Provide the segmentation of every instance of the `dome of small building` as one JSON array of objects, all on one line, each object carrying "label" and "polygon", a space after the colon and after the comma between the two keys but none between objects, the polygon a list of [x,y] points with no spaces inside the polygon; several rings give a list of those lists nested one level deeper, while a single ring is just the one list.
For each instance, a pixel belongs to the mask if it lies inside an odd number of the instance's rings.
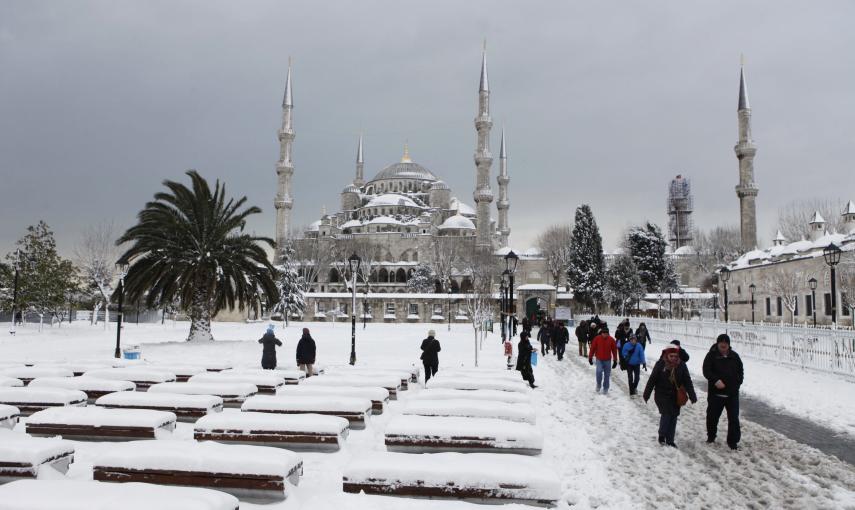
[{"label": "dome of small building", "polygon": [[463,216],[458,214],[450,217],[443,222],[438,228],[441,230],[452,229],[458,229],[475,230],[475,226],[473,222],[467,218]]},{"label": "dome of small building", "polygon": [[430,190],[450,190],[449,186],[443,181],[439,180],[438,180],[431,185]]},{"label": "dome of small building", "polygon": [[368,202],[366,207],[387,206],[419,207],[413,200],[403,195],[390,193],[377,196]]}]

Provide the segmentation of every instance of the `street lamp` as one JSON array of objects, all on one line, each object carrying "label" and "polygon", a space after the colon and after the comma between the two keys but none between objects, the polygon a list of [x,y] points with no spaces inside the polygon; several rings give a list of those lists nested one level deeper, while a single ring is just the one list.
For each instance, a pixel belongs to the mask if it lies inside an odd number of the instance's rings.
[{"label": "street lamp", "polygon": [[354,253],[348,258],[348,262],[352,277],[352,300],[351,313],[352,331],[351,344],[350,365],[355,365],[356,360],[355,341],[356,319],[356,279],[361,263],[361,258]]},{"label": "street lamp", "polygon": [[514,277],[519,258],[512,250],[504,257],[509,278],[508,297],[508,333],[509,337],[513,337],[513,328],[512,330],[513,319],[515,312],[515,305],[513,292],[514,284]]},{"label": "street lamp", "polygon": [[367,328],[366,327],[368,311],[368,304],[367,299],[368,295],[368,291],[367,286],[363,291],[363,329]]},{"label": "street lamp", "polygon": [[450,284],[447,290],[448,296],[447,304],[448,320],[448,330],[450,333],[451,325],[451,300],[452,290],[450,286]]},{"label": "street lamp", "polygon": [[755,322],[755,297],[756,285],[753,283],[749,285],[750,296],[751,298],[751,317],[752,326]]},{"label": "street lamp", "polygon": [[[123,318],[124,279],[128,272],[129,264],[123,260],[117,262],[116,266],[119,272],[118,301],[117,326],[116,345],[114,355],[115,358],[121,358],[121,333]],[[106,306],[110,306],[108,302]]]},{"label": "street lamp", "polygon": [[809,287],[812,293],[811,302],[811,307],[813,318],[813,326],[816,327],[816,289],[818,283],[816,279],[812,277],[808,281]]},{"label": "street lamp", "polygon": [[500,309],[501,331],[502,340],[504,341],[507,337],[506,332],[507,332],[505,319],[507,310],[507,296],[509,272],[506,270],[501,274],[500,291]]},{"label": "street lamp", "polygon": [[831,242],[823,251],[823,256],[827,265],[830,267],[831,275],[831,301],[832,321],[832,325],[836,325],[836,306],[837,302],[836,297],[836,272],[835,267],[840,261],[842,251],[838,246]]},{"label": "street lamp", "polygon": [[724,299],[724,317],[726,324],[729,320],[728,309],[728,296],[727,283],[731,275],[731,271],[726,267],[722,267],[719,273],[719,277],[723,283]]}]

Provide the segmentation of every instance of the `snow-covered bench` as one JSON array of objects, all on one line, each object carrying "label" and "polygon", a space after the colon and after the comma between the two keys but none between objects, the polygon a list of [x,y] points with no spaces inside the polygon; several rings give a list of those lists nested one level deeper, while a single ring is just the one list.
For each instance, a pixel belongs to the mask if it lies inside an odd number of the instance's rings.
[{"label": "snow-covered bench", "polygon": [[194,424],[194,439],[199,440],[210,440],[225,443],[249,444],[315,451],[333,451],[339,449],[349,431],[349,422],[344,418],[314,414],[279,415],[259,412],[242,412],[238,413],[222,413],[201,418]]},{"label": "snow-covered bench", "polygon": [[502,402],[470,399],[424,400],[408,401],[403,411],[404,415],[437,416],[449,416],[477,418],[492,418],[532,424],[536,424],[536,414],[534,408],[528,404],[518,403],[514,404]]},{"label": "snow-covered bench", "polygon": [[38,377],[71,377],[74,375],[72,371],[66,368],[52,367],[34,367],[29,367],[9,368],[0,370],[0,374],[7,377],[16,378],[22,381],[24,385],[28,385],[32,380]]},{"label": "snow-covered bench", "polygon": [[447,389],[439,388],[441,389],[426,389],[412,395],[408,400],[437,400],[460,399],[470,399],[492,401],[511,403],[529,403],[531,399],[527,394],[508,391],[490,390],[469,390]]},{"label": "snow-covered bench", "polygon": [[81,510],[104,509],[145,510],[153,509],[162,510],[239,510],[239,501],[234,496],[215,490],[187,487],[165,486],[140,483],[121,483],[83,482],[75,480],[19,480],[0,487],[0,501],[14,502],[13,510]]},{"label": "snow-covered bench", "polygon": [[226,370],[233,368],[233,364],[229,362],[225,361],[213,361],[210,360],[206,361],[200,361],[199,364],[204,367],[207,372],[218,372]]},{"label": "snow-covered bench", "polygon": [[97,398],[110,393],[125,391],[134,391],[136,386],[133,382],[79,376],[81,377],[38,377],[30,382],[29,387],[34,388],[58,388],[78,390],[83,391],[87,396],[90,403],[94,403]]},{"label": "snow-covered bench", "polygon": [[241,408],[242,411],[290,414],[302,414],[309,413],[336,416],[347,419],[351,428],[360,429],[365,427],[367,417],[371,412],[372,404],[370,400],[361,398],[328,396],[264,396],[260,395],[248,398]]},{"label": "snow-covered bench", "polygon": [[87,396],[82,391],[50,388],[8,387],[0,389],[0,404],[12,405],[18,408],[22,416],[28,416],[33,413],[51,407],[74,406],[86,406]]},{"label": "snow-covered bench", "polygon": [[426,387],[431,389],[438,388],[468,390],[477,390],[486,389],[502,391],[511,391],[525,393],[530,391],[527,385],[523,383],[521,379],[519,381],[515,381],[499,378],[481,378],[458,376],[441,376],[438,375],[427,382]]},{"label": "snow-covered bench", "polygon": [[175,413],[179,421],[188,421],[192,422],[201,417],[209,414],[221,412],[223,408],[223,401],[220,397],[209,395],[191,395],[160,393],[118,392],[102,396],[96,400],[95,405],[111,409],[145,409]]},{"label": "snow-covered bench", "polygon": [[23,387],[23,382],[19,379],[11,377],[5,376],[0,375],[0,387]]},{"label": "snow-covered bench", "polygon": [[233,369],[212,373],[205,373],[192,376],[188,382],[211,383],[237,383],[252,384],[256,386],[259,394],[270,395],[275,395],[276,390],[285,383],[284,377],[275,374],[275,371],[254,370],[252,371],[234,371]]},{"label": "snow-covered bench", "polygon": [[287,495],[286,481],[297,486],[302,470],[302,459],[295,453],[284,449],[259,446],[228,445],[210,441],[201,442],[179,441],[135,441],[117,444],[93,460],[93,478],[98,481],[125,482],[144,482],[165,485],[178,485],[217,489],[241,497],[284,499]]},{"label": "snow-covered bench", "polygon": [[188,381],[190,377],[197,374],[206,373],[207,369],[203,366],[197,365],[182,365],[162,363],[152,363],[148,366],[153,369],[160,370],[170,373],[175,374],[176,382],[184,382]]},{"label": "snow-covered bench", "polygon": [[349,387],[331,386],[311,385],[302,384],[298,385],[287,385],[277,390],[277,396],[287,396],[291,395],[304,396],[333,396],[363,398],[371,399],[372,405],[372,414],[382,414],[385,406],[389,400],[389,392],[385,388],[379,387]]},{"label": "snow-covered bench", "polygon": [[434,377],[461,377],[485,379],[495,379],[508,380],[513,382],[521,379],[520,373],[516,370],[496,369],[472,368],[442,368]]},{"label": "snow-covered bench", "polygon": [[397,400],[397,393],[400,389],[401,380],[396,376],[380,375],[375,376],[361,375],[335,375],[327,374],[322,376],[308,378],[301,384],[306,385],[333,386],[342,387],[380,387],[384,388],[388,391],[391,400]]},{"label": "snow-covered bench", "polygon": [[349,365],[336,365],[329,367],[326,371],[327,375],[338,376],[366,376],[370,377],[375,376],[392,376],[400,379],[400,391],[406,391],[412,376],[412,372],[408,370],[401,370],[387,369],[368,367],[352,367]]},{"label": "snow-covered bench", "polygon": [[12,405],[0,404],[0,428],[13,429],[17,423],[21,414],[18,408]]},{"label": "snow-covered bench", "polygon": [[71,407],[46,409],[35,413],[28,418],[25,425],[26,433],[35,436],[61,436],[66,439],[104,441],[124,441],[138,439],[169,438],[176,425],[176,415],[170,412],[135,409],[111,409],[91,406],[89,407]]},{"label": "snow-covered bench", "polygon": [[375,453],[354,458],[343,470],[343,491],[350,493],[384,494],[423,497],[438,497],[476,500],[480,501],[501,500],[543,505],[552,505],[559,499],[561,492],[560,482],[553,470],[542,464],[538,458],[519,455],[480,453],[441,453],[416,455],[401,453]]},{"label": "snow-covered bench", "polygon": [[[46,468],[52,468],[64,474],[73,459],[74,448],[71,442],[55,438],[34,438],[26,435],[13,433],[4,433],[0,438],[0,484],[19,479],[38,478],[40,473]],[[0,507],[4,500],[0,499]]]},{"label": "snow-covered bench", "polygon": [[543,434],[535,427],[526,423],[515,423],[500,419],[448,417],[414,416],[403,415],[393,418],[387,425],[385,431],[385,442],[388,451],[404,452],[445,451],[513,453],[529,455],[540,455],[543,445]]},{"label": "snow-covered bench", "polygon": [[83,376],[105,379],[130,381],[136,384],[136,391],[146,391],[148,387],[153,384],[165,382],[172,382],[176,380],[175,374],[167,371],[141,366],[139,367],[98,369],[85,372]]},{"label": "snow-covered bench", "polygon": [[149,387],[148,393],[160,393],[194,395],[211,395],[219,397],[223,400],[223,406],[239,408],[247,398],[257,393],[257,388],[254,384],[234,382],[207,383],[199,382],[171,382],[155,384]]}]

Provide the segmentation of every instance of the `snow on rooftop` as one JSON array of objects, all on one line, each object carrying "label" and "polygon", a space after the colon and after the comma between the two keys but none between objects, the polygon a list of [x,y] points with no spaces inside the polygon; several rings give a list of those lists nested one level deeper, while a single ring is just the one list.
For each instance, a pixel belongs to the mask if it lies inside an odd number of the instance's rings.
[{"label": "snow on rooftop", "polygon": [[341,229],[346,229],[356,227],[361,227],[363,223],[359,220],[353,219],[346,222],[341,225],[340,226]]},{"label": "snow on rooftop", "polygon": [[851,199],[847,204],[842,214],[844,215],[855,214],[855,203]]},{"label": "snow on rooftop", "polygon": [[392,193],[377,196],[368,202],[367,207],[388,206],[420,207],[411,199],[403,195]]},{"label": "snow on rooftop", "polygon": [[374,218],[369,221],[369,224],[393,224],[398,225],[402,224],[401,220],[388,216],[379,216]]},{"label": "snow on rooftop", "polygon": [[815,211],[814,217],[810,223],[811,224],[826,223],[824,219],[819,212],[820,211]]},{"label": "snow on rooftop", "polygon": [[458,213],[455,215],[450,217],[443,222],[438,228],[442,230],[447,229],[456,229],[475,230],[476,227],[472,221]]},{"label": "snow on rooftop", "polygon": [[457,210],[459,214],[469,217],[475,217],[477,214],[475,208],[463,202],[456,197],[452,197],[450,201],[450,210]]}]

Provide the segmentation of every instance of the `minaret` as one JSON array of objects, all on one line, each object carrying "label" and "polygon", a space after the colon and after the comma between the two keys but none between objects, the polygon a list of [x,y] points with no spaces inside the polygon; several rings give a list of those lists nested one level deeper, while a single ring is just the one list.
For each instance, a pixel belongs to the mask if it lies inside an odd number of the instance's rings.
[{"label": "minaret", "polygon": [[510,228],[508,224],[508,212],[509,206],[508,185],[510,181],[507,170],[507,160],[504,127],[501,136],[499,174],[497,178],[498,186],[498,199],[497,203],[498,215],[498,224],[500,247],[508,246],[508,239],[510,232]]},{"label": "minaret", "polygon": [[356,177],[354,181],[354,185],[361,188],[365,184],[363,171],[364,164],[363,151],[363,136],[360,134],[358,142],[358,146],[356,160]]},{"label": "minaret", "polygon": [[734,149],[739,162],[739,183],[735,189],[740,202],[740,219],[742,248],[746,251],[757,248],[756,204],[755,200],[758,193],[758,189],[754,181],[754,172],[753,161],[757,150],[751,136],[751,111],[748,99],[743,65],[740,71],[740,81],[738,107],[738,121],[739,139]]},{"label": "minaret", "polygon": [[492,121],[489,114],[489,89],[487,73],[486,50],[485,42],[482,58],[479,93],[478,115],[475,120],[475,125],[477,132],[477,146],[474,158],[477,170],[476,181],[476,187],[473,193],[473,197],[476,204],[477,223],[476,238],[476,247],[483,249],[492,249],[492,243],[490,215],[491,204],[493,200],[493,193],[490,187],[490,172],[492,161],[489,145],[489,138]]},{"label": "minaret", "polygon": [[277,250],[277,260],[289,233],[291,211],[293,203],[291,192],[291,179],[294,169],[292,158],[292,143],[295,136],[292,125],[292,114],[293,104],[291,82],[291,66],[289,58],[289,63],[282,106],[283,110],[282,126],[278,133],[280,144],[280,156],[276,166],[277,178],[277,193],[274,204],[276,211],[276,226],[275,239]]}]

